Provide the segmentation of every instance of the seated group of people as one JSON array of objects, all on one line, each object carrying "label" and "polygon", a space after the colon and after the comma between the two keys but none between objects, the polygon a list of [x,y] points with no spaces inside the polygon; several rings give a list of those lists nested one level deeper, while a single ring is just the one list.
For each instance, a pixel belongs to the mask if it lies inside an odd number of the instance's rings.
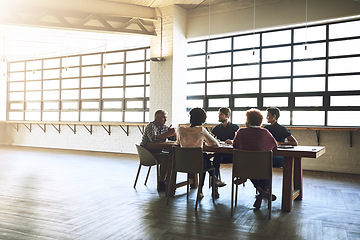
[{"label": "seated group of people", "polygon": [[[230,144],[236,149],[254,151],[267,151],[275,149],[280,145],[297,145],[297,141],[286,128],[277,123],[280,113],[279,108],[271,108],[267,109],[267,122],[271,123],[263,128],[261,126],[263,119],[261,112],[257,109],[249,109],[246,113],[246,123],[244,128],[239,128],[239,126],[229,121],[231,112],[229,108],[224,107],[219,109],[218,115],[218,119],[220,123],[213,128],[210,134],[203,126],[206,120],[206,112],[201,108],[194,108],[189,112],[190,116],[190,127],[181,126],[177,128],[177,132],[172,126],[166,126],[167,114],[164,110],[159,110],[155,112],[155,119],[146,126],[143,136],[142,141],[140,145],[146,147],[147,143],[158,142],[165,142],[167,139],[176,141],[181,147],[202,147],[204,143],[210,146],[220,146],[220,141]],[[219,180],[220,163],[232,163],[232,154],[223,154],[215,153],[212,164],[215,169],[215,176],[211,176],[214,182],[216,187],[214,197],[219,198],[218,188],[227,184]],[[277,198],[268,194],[269,181],[258,179],[251,179],[251,181],[260,194],[256,196],[256,200],[254,204],[254,208],[260,208],[263,197],[273,201]],[[164,191],[167,167],[169,157],[167,152],[159,151],[153,151],[153,154],[160,164],[160,179],[158,183],[158,191]],[[204,153],[203,157],[204,161],[204,168],[210,167],[212,155]],[[273,162],[275,167],[282,167],[284,159],[279,156],[274,156]],[[203,197],[202,190],[204,183],[204,176],[202,181],[199,185],[201,198]],[[240,179],[239,184],[243,183],[247,179]]]}]

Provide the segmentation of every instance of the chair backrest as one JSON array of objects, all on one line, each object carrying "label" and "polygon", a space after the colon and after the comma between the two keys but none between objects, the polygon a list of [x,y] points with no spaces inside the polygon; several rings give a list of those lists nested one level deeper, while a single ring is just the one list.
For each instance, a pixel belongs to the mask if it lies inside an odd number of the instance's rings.
[{"label": "chair backrest", "polygon": [[152,166],[157,164],[157,160],[156,159],[150,151],[145,148],[141,146],[136,144],[136,146],[140,161],[141,164],[145,166]]},{"label": "chair backrest", "polygon": [[234,149],[233,156],[233,177],[249,178],[260,179],[271,179],[272,177],[273,155],[273,151],[246,151],[242,150]]},{"label": "chair backrest", "polygon": [[182,148],[174,145],[173,150],[173,159],[174,169],[179,172],[194,173],[198,173],[202,171],[203,167],[203,153],[202,148],[198,147],[199,148]]}]

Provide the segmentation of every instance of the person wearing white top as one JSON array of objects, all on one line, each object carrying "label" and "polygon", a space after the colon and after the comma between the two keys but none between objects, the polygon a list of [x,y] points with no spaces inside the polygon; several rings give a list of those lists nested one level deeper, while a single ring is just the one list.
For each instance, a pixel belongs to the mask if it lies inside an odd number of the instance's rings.
[{"label": "person wearing white top", "polygon": [[[178,133],[177,134],[177,143],[182,147],[192,148],[197,147],[203,147],[204,141],[206,145],[213,146],[220,146],[219,142],[202,126],[206,119],[206,115],[205,111],[201,108],[193,108],[190,112],[190,127],[184,127],[182,126],[177,129]],[[204,160],[204,168],[207,168],[211,166],[210,160],[211,156],[208,156],[205,152],[203,156]],[[202,192],[202,188],[204,184],[205,172],[203,178],[203,180],[199,187],[200,189],[200,195],[201,199],[204,196]],[[215,191],[215,195],[212,197],[218,198],[219,194],[216,187]],[[220,181],[214,176],[215,180],[216,186]]]}]

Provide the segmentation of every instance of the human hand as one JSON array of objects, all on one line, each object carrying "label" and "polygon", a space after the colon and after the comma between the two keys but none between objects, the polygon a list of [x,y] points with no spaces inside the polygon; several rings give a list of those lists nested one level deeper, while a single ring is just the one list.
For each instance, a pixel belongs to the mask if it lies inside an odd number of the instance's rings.
[{"label": "human hand", "polygon": [[168,137],[174,136],[176,134],[175,130],[176,129],[171,126],[173,125],[170,125],[167,132]]},{"label": "human hand", "polygon": [[228,144],[232,144],[233,142],[233,140],[228,139],[224,141],[226,142],[224,143]]}]

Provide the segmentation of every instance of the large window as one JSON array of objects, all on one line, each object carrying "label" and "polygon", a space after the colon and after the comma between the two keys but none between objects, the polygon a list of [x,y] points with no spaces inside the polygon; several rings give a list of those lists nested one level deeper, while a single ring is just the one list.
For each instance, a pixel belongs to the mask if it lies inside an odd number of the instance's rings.
[{"label": "large window", "polygon": [[8,83],[7,120],[38,121],[60,121],[65,122],[69,121],[94,122],[148,122],[149,102],[149,88],[150,62],[149,47],[128,50],[105,52],[42,59],[8,62]]},{"label": "large window", "polygon": [[193,107],[203,107],[208,113],[208,123],[217,123],[217,108],[224,106],[228,106],[233,110],[232,121],[238,123],[244,123],[245,119],[244,112],[251,107],[255,107],[261,110],[274,106],[279,107],[282,111],[280,122],[285,125],[330,126],[360,126],[360,20],[349,21],[275,30],[188,42],[187,106],[188,110]]}]

